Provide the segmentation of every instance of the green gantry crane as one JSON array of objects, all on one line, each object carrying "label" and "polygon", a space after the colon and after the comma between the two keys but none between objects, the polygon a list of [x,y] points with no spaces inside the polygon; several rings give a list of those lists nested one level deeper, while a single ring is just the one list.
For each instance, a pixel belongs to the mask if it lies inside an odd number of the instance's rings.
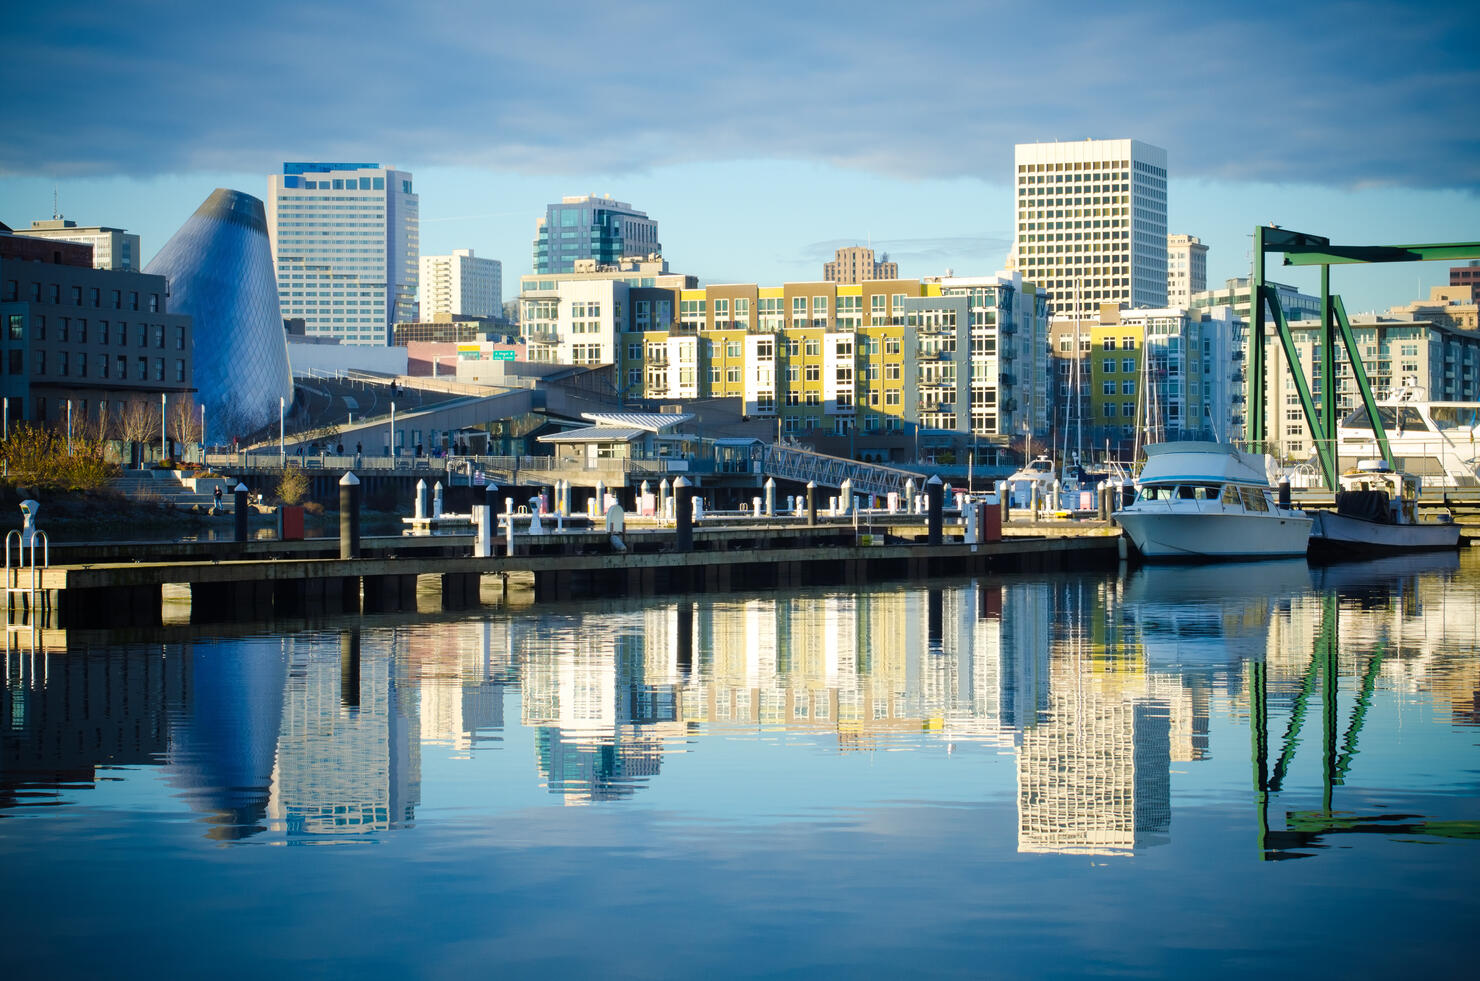
[{"label": "green gantry crane", "polygon": [[[1266,304],[1272,318],[1314,440],[1327,487],[1335,490],[1337,469],[1336,434],[1338,419],[1335,352],[1338,334],[1345,349],[1360,396],[1371,420],[1378,445],[1389,467],[1395,464],[1342,300],[1330,292],[1329,269],[1334,264],[1480,259],[1480,242],[1389,246],[1333,246],[1327,238],[1268,225],[1255,228],[1250,296],[1251,321],[1247,356],[1249,403],[1247,432],[1252,443],[1269,440],[1265,401],[1265,346]],[[1310,386],[1296,354],[1293,337],[1278,298],[1276,287],[1265,281],[1266,253],[1284,253],[1284,266],[1321,266],[1322,337],[1320,407],[1315,405]]]}]

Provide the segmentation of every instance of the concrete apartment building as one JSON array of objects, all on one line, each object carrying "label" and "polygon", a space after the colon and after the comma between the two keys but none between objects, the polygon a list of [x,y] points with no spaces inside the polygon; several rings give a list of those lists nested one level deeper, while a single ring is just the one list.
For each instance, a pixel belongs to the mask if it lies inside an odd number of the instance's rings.
[{"label": "concrete apartment building", "polygon": [[0,345],[4,365],[0,380],[7,420],[12,424],[22,419],[43,425],[66,427],[69,404],[74,431],[96,434],[106,419],[112,437],[128,403],[141,404],[149,412],[159,412],[161,394],[171,399],[193,390],[192,318],[168,312],[168,284],[163,276],[94,268],[91,246],[12,234],[0,224]]},{"label": "concrete apartment building", "polygon": [[779,435],[838,441],[846,451],[857,436],[874,438],[875,445],[854,449],[873,458],[902,460],[927,447],[933,435],[975,437],[999,443],[1047,429],[1048,415],[1047,298],[1017,274],[920,280],[873,280],[860,283],[725,284],[699,288],[693,279],[646,274],[634,263],[631,269],[578,272],[573,278],[535,275],[523,277],[521,326],[531,360],[573,364],[614,364],[621,394],[635,400],[737,399],[751,419],[774,419]]},{"label": "concrete apartment building", "polygon": [[77,222],[59,217],[47,220],[32,220],[31,227],[18,233],[29,237],[74,242],[93,246],[93,267],[120,271],[140,271],[143,266],[139,236],[120,229],[102,226],[78,226]]},{"label": "concrete apartment building", "polygon": [[1124,452],[1139,439],[1142,443],[1185,438],[1236,440],[1243,436],[1243,350],[1246,325],[1227,307],[1189,311],[1181,308],[1129,309],[1105,303],[1094,320],[1064,318],[1053,321],[1050,343],[1054,353],[1055,428],[1072,439],[1082,437],[1088,448]]},{"label": "concrete apartment building", "polygon": [[432,321],[439,314],[490,318],[502,315],[502,264],[497,260],[476,257],[472,249],[458,249],[448,255],[420,256],[418,285],[419,293],[419,315],[423,321]]},{"label": "concrete apartment building", "polygon": [[545,216],[538,220],[533,247],[533,270],[535,274],[573,273],[577,260],[592,260],[601,265],[609,265],[629,257],[652,255],[662,253],[657,221],[625,202],[615,201],[609,196],[564,196],[559,203],[549,205]]},{"label": "concrete apartment building", "polygon": [[[1208,309],[1226,306],[1231,307],[1238,318],[1246,322],[1251,321],[1250,287],[1248,276],[1226,279],[1224,287],[1192,293],[1190,309]],[[1321,314],[1321,302],[1320,297],[1302,293],[1291,286],[1275,283],[1268,283],[1275,288],[1282,310],[1289,321],[1319,318]]]},{"label": "concrete apartment building", "polygon": [[876,262],[874,249],[856,246],[836,249],[834,261],[824,263],[823,281],[841,284],[855,284],[870,280],[899,279],[898,264],[889,260],[886,253]]},{"label": "concrete apartment building", "polygon": [[1169,307],[1190,308],[1192,295],[1207,290],[1206,260],[1208,249],[1196,236],[1181,234],[1167,235],[1167,302]]},{"label": "concrete apartment building", "polygon": [[1477,306],[1476,293],[1480,286],[1480,281],[1474,286],[1431,286],[1428,300],[1416,300],[1407,304],[1390,308],[1387,315],[1392,318],[1422,320],[1457,329],[1474,331],[1480,328],[1480,306]]},{"label": "concrete apartment building", "polygon": [[336,339],[342,344],[389,345],[392,323],[415,321],[419,247],[419,197],[414,193],[411,174],[372,163],[285,162],[282,173],[269,176],[267,219],[283,317],[304,319],[307,337]]},{"label": "concrete apartment building", "polygon": [[[1401,319],[1369,314],[1351,316],[1351,327],[1362,356],[1363,367],[1374,393],[1380,397],[1404,387],[1418,388],[1434,401],[1480,401],[1480,337],[1473,332],[1414,318]],[[1271,329],[1267,329],[1265,362],[1271,437],[1280,454],[1288,460],[1304,460],[1314,452],[1310,431],[1281,346]],[[1290,324],[1302,371],[1310,382],[1314,403],[1320,404],[1320,363],[1316,354],[1322,334],[1320,318]],[[1358,407],[1359,397],[1343,345],[1336,350],[1338,411],[1342,417]]]},{"label": "concrete apartment building", "polygon": [[1102,302],[1157,308],[1167,307],[1167,165],[1166,150],[1134,139],[1019,144],[1015,148],[1015,230],[1011,267],[1048,292],[1056,316],[1095,317]]},{"label": "concrete apartment building", "polygon": [[572,261],[573,271],[565,274],[533,273],[520,277],[519,329],[529,346],[528,360],[568,364],[614,364],[618,333],[631,329],[664,329],[678,317],[678,291],[697,288],[697,276],[672,273],[660,255],[643,258],[630,258],[604,264],[590,258]]}]

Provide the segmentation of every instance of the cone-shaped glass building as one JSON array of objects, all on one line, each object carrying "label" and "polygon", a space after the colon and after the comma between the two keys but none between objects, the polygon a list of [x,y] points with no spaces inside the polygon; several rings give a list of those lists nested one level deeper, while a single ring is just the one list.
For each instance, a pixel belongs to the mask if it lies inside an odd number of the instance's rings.
[{"label": "cone-shaped glass building", "polygon": [[170,311],[192,315],[194,374],[199,400],[205,407],[213,443],[256,431],[277,418],[280,399],[292,400],[293,385],[263,202],[254,196],[218,187],[149,263],[146,272],[168,277]]}]

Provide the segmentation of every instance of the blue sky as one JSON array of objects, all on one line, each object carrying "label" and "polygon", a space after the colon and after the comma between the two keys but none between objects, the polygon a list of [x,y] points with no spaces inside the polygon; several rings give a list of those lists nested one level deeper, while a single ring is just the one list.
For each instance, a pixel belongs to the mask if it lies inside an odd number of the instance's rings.
[{"label": "blue sky", "polygon": [[[136,230],[149,257],[217,185],[261,195],[283,160],[373,160],[413,171],[421,199],[423,252],[469,247],[505,262],[506,298],[527,269],[535,219],[561,194],[609,193],[654,215],[671,265],[712,282],[814,279],[835,246],[870,241],[899,260],[905,276],[999,270],[1010,240],[1012,144],[1037,140],[1136,137],[1168,149],[1171,230],[1195,233],[1210,245],[1210,281],[1247,272],[1250,229],[1267,221],[1357,244],[1480,239],[1480,58],[1454,25],[1471,19],[1459,3],[1021,4],[923,2],[910,5],[581,3],[515,8],[463,0],[404,5],[368,0],[351,5],[263,2],[242,13],[168,0],[103,5],[62,2],[9,10],[0,120],[0,220],[19,227],[51,213],[53,186],[67,217]],[[1448,278],[1442,263],[1335,272],[1350,310],[1384,308]]]}]

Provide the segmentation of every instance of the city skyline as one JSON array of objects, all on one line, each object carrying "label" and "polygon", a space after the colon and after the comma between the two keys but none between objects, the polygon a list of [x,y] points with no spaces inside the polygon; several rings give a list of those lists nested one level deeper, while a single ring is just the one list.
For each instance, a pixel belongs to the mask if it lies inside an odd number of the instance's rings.
[{"label": "city skyline", "polygon": [[[752,9],[684,13],[657,4],[642,8],[638,21],[655,27],[652,58],[611,66],[571,62],[555,78],[526,54],[545,36],[547,15],[534,11],[435,11],[397,27],[393,42],[366,10],[335,26],[332,38],[316,32],[326,12],[285,6],[222,32],[205,15],[179,18],[165,7],[103,10],[73,4],[19,11],[6,70],[18,88],[35,94],[8,107],[9,140],[0,148],[0,219],[18,229],[52,213],[139,233],[148,259],[215,186],[265,197],[267,178],[285,159],[371,159],[415,173],[422,198],[422,252],[443,255],[461,247],[505,263],[510,280],[528,270],[529,242],[549,200],[593,192],[635,203],[662,224],[665,254],[674,268],[709,283],[811,281],[834,249],[855,244],[889,252],[904,276],[990,274],[1004,267],[1012,237],[1012,148],[1018,143],[1133,138],[1167,149],[1168,232],[1194,234],[1209,246],[1208,282],[1248,274],[1248,237],[1254,225],[1271,222],[1357,244],[1462,240],[1480,225],[1480,157],[1466,97],[1480,73],[1452,26],[1458,5],[1367,4],[1367,16],[1340,15],[1333,4],[1280,10],[1276,38],[1319,40],[1297,73],[1262,70],[1237,52],[1261,49],[1272,19],[1241,7],[1144,5],[1120,12],[1092,6],[1061,21],[1083,25],[1054,35],[1053,48],[1013,42],[1035,34],[1034,12],[946,3],[914,8],[921,26],[970,22],[993,44],[994,59],[979,60],[951,31],[918,30],[901,46],[893,35],[860,30],[871,9],[851,6],[852,21],[824,11]],[[1347,271],[1333,277],[1352,310],[1385,309],[1446,281],[1442,263]],[[1156,47],[1193,53],[1152,84],[1130,85],[1117,56],[1155,38]],[[407,50],[436,57],[442,71],[366,76],[364,85],[337,84],[355,65],[394,63]],[[577,8],[575,21],[605,32],[635,29],[625,12],[599,5]],[[667,85],[649,66],[665,62],[689,80]],[[56,77],[57,85],[19,87],[19,79]]]}]

